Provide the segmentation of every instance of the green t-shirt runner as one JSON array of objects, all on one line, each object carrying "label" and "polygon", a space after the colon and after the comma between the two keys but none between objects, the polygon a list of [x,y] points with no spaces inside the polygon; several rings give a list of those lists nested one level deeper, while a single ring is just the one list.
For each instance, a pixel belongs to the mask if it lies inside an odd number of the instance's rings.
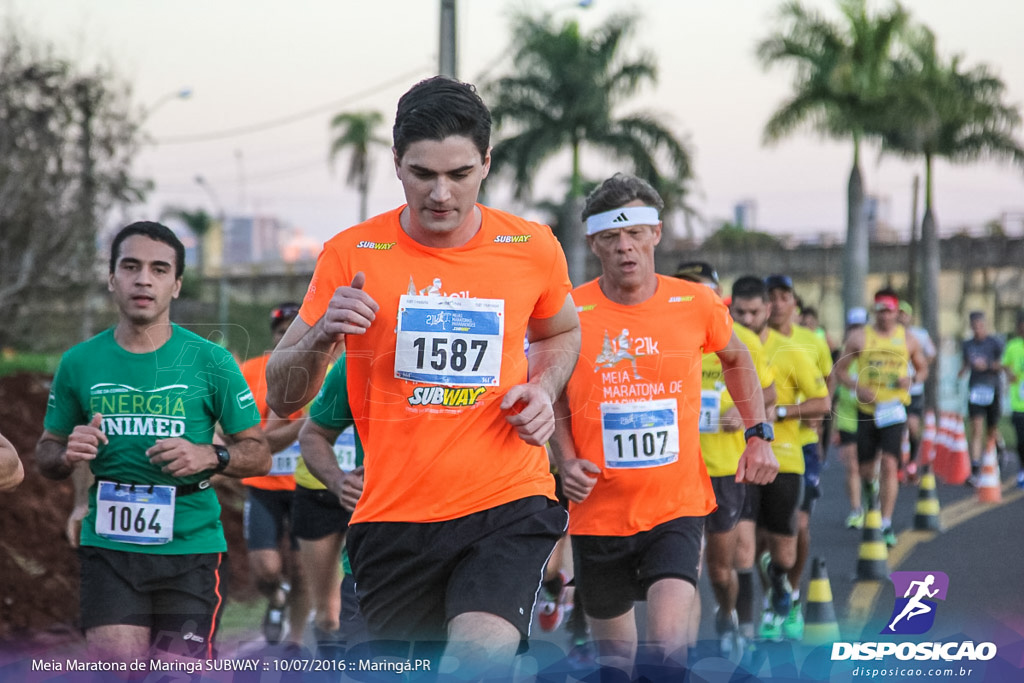
[{"label": "green t-shirt runner", "polygon": [[[102,430],[110,442],[101,446],[90,466],[97,483],[90,489],[88,514],[82,525],[81,545],[130,552],[171,555],[224,552],[227,548],[220,520],[220,506],[212,486],[194,490],[211,474],[207,472],[176,478],[150,462],[145,452],[160,439],[178,437],[200,444],[212,443],[216,423],[230,435],[260,424],[260,419],[251,393],[230,353],[226,350],[174,324],[169,340],[154,352],[137,354],[125,350],[114,340],[114,327],[68,350],[62,358],[51,388],[44,425],[47,431],[66,438],[77,425],[88,423],[97,412],[102,416]],[[173,505],[160,492],[169,493],[171,489],[157,489],[149,503],[124,506],[124,491],[134,484],[136,491],[148,491],[148,487],[174,487]],[[162,522],[173,508],[173,536]],[[102,482],[112,482],[104,486],[97,506],[97,495]],[[185,496],[177,493],[192,490]]]},{"label": "green t-shirt runner", "polygon": [[[356,451],[355,466],[362,467],[364,459],[364,451],[357,432],[354,428],[354,421],[349,403],[346,374],[346,359],[343,354],[327,374],[320,390],[310,408],[309,418],[319,426],[327,430],[341,432],[351,427]],[[344,573],[350,575],[352,572],[348,556],[347,549],[343,548],[341,560]]]},{"label": "green t-shirt runner", "polygon": [[1010,385],[1009,390],[1012,412],[1024,412],[1024,338],[1015,336],[1006,346],[1002,359],[1002,365],[1017,378]]}]

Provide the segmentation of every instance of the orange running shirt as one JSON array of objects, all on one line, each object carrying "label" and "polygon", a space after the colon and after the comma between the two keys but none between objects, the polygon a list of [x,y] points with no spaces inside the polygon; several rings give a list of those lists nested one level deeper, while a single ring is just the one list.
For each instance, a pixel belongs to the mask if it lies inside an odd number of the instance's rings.
[{"label": "orange running shirt", "polygon": [[431,522],[458,518],[529,496],[555,497],[545,449],[523,443],[498,406],[508,388],[528,381],[524,341],[529,318],[551,318],[561,310],[571,289],[564,255],[550,228],[477,204],[483,218],[479,232],[462,247],[439,249],[421,245],[406,235],[398,222],[403,206],[339,233],[324,246],[299,315],[310,326],[320,320],[337,287],[350,284],[357,271],[366,273],[365,290],[381,307],[366,334],[346,336],[349,400],[365,454],[364,490],[351,522],[380,521]]},{"label": "orange running shirt", "polygon": [[582,329],[581,355],[567,388],[576,456],[593,462],[602,470],[592,491],[581,504],[570,503],[570,533],[578,535],[629,536],[678,517],[707,515],[716,508],[715,498],[700,450],[698,424],[701,399],[701,354],[721,350],[732,336],[732,320],[722,300],[706,286],[659,275],[656,294],[640,305],[626,306],[609,301],[601,291],[597,279],[572,291]]},{"label": "orange running shirt", "polygon": [[[260,426],[264,428],[270,411],[266,401],[267,388],[266,381],[266,367],[271,354],[267,353],[250,359],[240,365],[241,372],[254,397],[261,421]],[[265,490],[295,490],[295,480],[293,475],[268,475],[244,478],[241,481],[244,485]],[[301,412],[292,415],[289,419],[293,420],[301,417]]]}]

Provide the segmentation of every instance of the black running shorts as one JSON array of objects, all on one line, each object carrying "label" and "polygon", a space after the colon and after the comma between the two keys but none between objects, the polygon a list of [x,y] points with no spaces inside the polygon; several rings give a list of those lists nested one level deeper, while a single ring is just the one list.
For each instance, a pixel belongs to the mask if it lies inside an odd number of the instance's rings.
[{"label": "black running shorts", "polygon": [[803,474],[787,473],[779,473],[771,483],[763,485],[750,485],[747,492],[751,510],[758,526],[769,532],[785,536],[795,536],[797,532],[797,512],[803,496],[804,478]]},{"label": "black running shorts", "polygon": [[572,535],[572,542],[576,588],[582,595],[586,614],[596,619],[611,619],[627,613],[637,601],[645,600],[649,587],[660,579],[673,578],[684,580],[696,586],[697,582],[705,517],[680,517],[631,536],[604,536]]},{"label": "black running shorts", "polygon": [[426,523],[385,522],[356,523],[349,528],[347,545],[360,605],[371,637],[409,641],[445,641],[448,621],[462,613],[483,612],[501,617],[515,626],[524,637],[528,637],[533,608],[547,562],[557,540],[565,533],[568,514],[558,502],[542,496],[532,496],[452,520]]},{"label": "black running shorts", "polygon": [[336,495],[325,489],[310,489],[297,485],[294,494],[292,512],[292,521],[293,533],[298,539],[317,540],[333,534],[345,534],[352,513],[343,508]]},{"label": "black running shorts", "polygon": [[735,482],[735,474],[710,478],[718,506],[716,510],[707,516],[706,531],[710,533],[724,533],[733,529],[740,519],[746,497],[747,484]]}]

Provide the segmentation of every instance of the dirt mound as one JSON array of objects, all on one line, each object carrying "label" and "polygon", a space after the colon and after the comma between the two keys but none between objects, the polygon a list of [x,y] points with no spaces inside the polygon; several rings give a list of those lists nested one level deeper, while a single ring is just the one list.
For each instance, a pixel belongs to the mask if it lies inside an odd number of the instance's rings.
[{"label": "dirt mound", "polygon": [[[41,476],[34,464],[34,447],[41,433],[51,378],[45,375],[18,373],[0,379],[0,431],[14,444],[22,459],[26,474],[25,479],[15,491],[0,495],[0,641],[57,641],[78,638],[79,579],[77,555],[64,538],[65,524],[72,505],[73,493],[70,481],[51,481]],[[242,532],[242,487],[233,480],[216,485],[223,509],[222,520],[228,540],[231,574],[228,594],[234,599],[247,599],[256,595],[248,574],[248,564]]]}]

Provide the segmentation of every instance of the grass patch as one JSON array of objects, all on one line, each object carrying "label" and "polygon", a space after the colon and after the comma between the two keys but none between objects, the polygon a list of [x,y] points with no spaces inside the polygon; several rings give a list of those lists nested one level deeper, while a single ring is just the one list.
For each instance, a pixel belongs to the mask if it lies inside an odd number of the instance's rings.
[{"label": "grass patch", "polygon": [[218,633],[219,639],[223,640],[252,632],[260,632],[267,602],[265,598],[262,597],[243,602],[228,599],[222,616]]},{"label": "grass patch", "polygon": [[5,348],[0,355],[0,376],[5,376],[25,371],[30,372],[53,374],[61,358],[61,354],[26,353],[18,352]]}]

